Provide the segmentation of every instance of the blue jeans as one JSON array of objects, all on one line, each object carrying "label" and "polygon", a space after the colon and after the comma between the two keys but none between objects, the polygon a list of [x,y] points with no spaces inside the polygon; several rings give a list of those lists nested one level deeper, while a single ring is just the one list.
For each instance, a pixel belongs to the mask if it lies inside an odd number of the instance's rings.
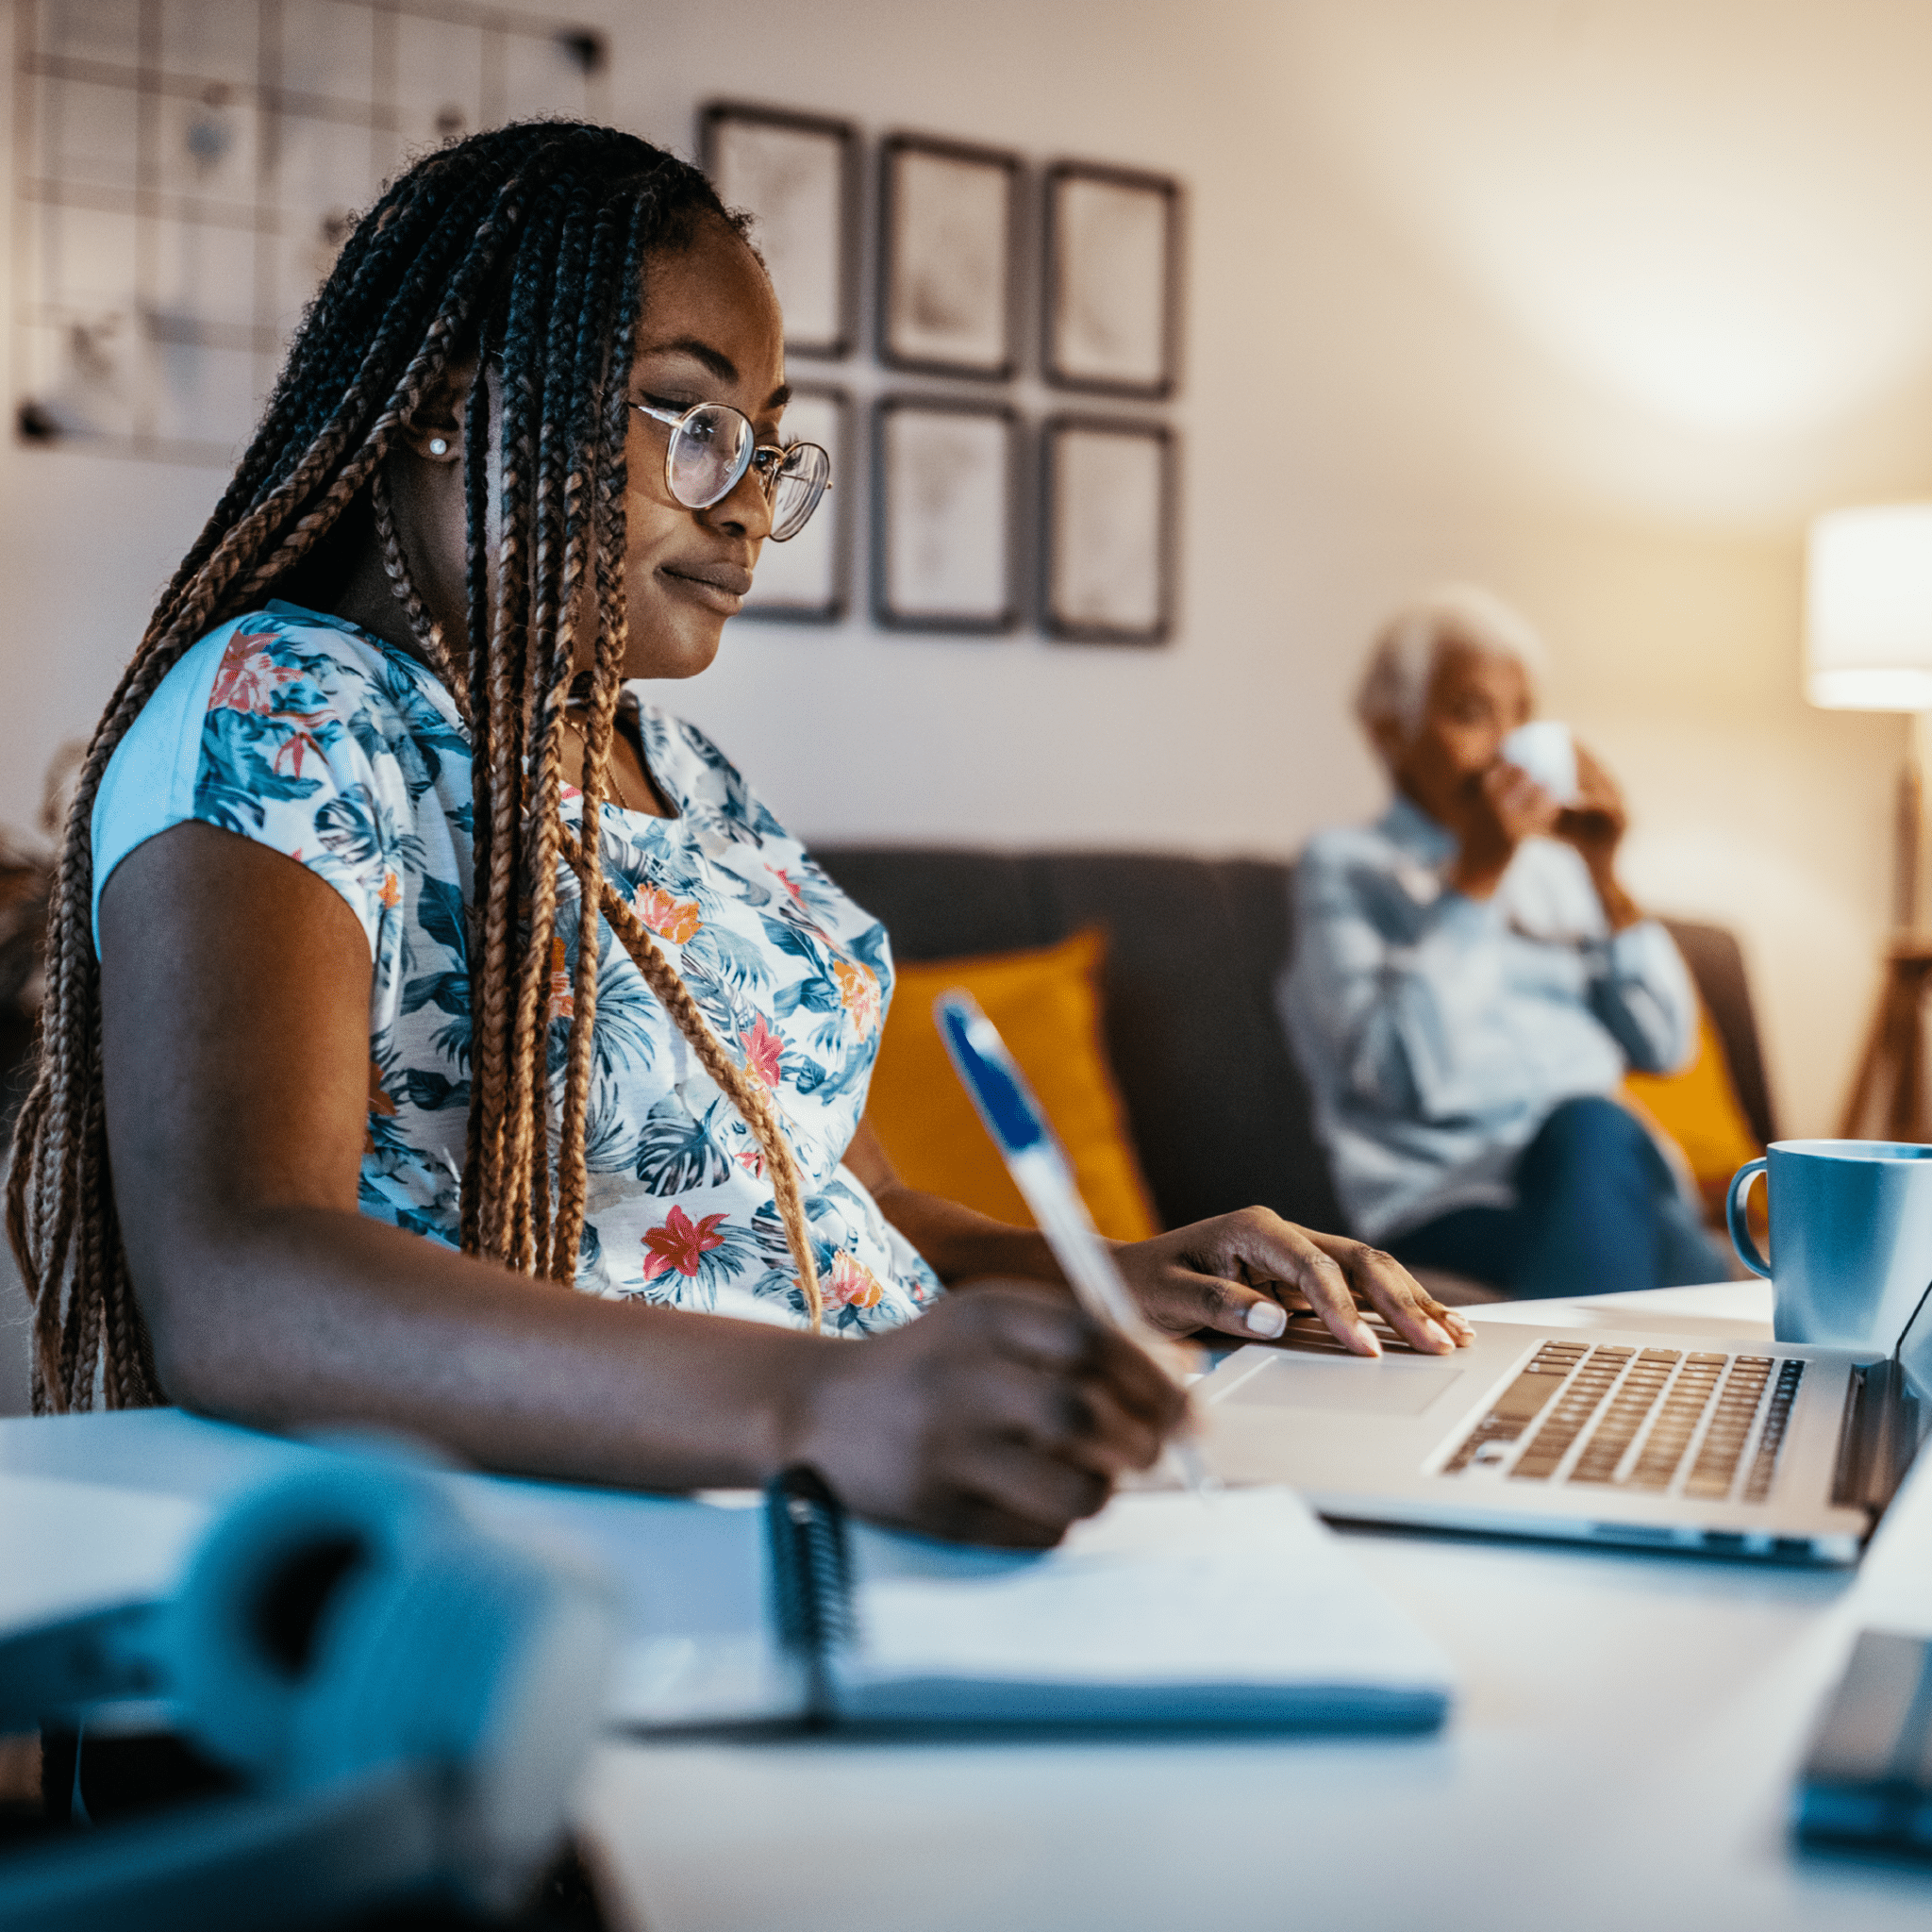
[{"label": "blue jeans", "polygon": [[1679,1193],[1670,1169],[1644,1128],[1627,1110],[1609,1099],[1592,1096],[1567,1101],[1557,1108],[1519,1158],[1513,1176],[1519,1204],[1511,1208],[1472,1207],[1446,1213],[1385,1243],[1391,1253],[1407,1265],[1441,1268],[1487,1283],[1519,1298],[1602,1293],[1725,1279],[1728,1267]]}]

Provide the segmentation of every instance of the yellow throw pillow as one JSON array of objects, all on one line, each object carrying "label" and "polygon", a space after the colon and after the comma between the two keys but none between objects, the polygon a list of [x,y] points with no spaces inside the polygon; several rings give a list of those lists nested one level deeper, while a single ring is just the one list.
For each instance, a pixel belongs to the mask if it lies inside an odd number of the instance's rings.
[{"label": "yellow throw pillow", "polygon": [[1141,1240],[1160,1231],[1108,1065],[1102,1029],[1099,978],[1106,953],[1105,933],[1091,928],[1049,948],[941,961],[897,964],[895,988],[870,1086],[867,1117],[903,1180],[1011,1224],[1031,1226],[1033,1220],[952,1067],[933,1019],[933,1003],[941,993],[958,988],[970,991],[1001,1034],[1035,1091],[1075,1170],[1078,1187],[1101,1233],[1117,1240]]},{"label": "yellow throw pillow", "polygon": [[1738,1102],[1721,1041],[1709,1016],[1700,1002],[1698,1050],[1690,1067],[1675,1074],[1629,1074],[1623,1091],[1681,1148],[1710,1213],[1722,1213],[1724,1192],[1737,1168],[1763,1152]]}]

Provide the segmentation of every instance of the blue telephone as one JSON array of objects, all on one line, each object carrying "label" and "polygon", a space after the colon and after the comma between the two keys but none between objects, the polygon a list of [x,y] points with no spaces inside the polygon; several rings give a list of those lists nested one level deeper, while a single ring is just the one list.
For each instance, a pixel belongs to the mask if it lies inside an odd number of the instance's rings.
[{"label": "blue telephone", "polygon": [[75,1932],[137,1925],[157,1932],[325,1925],[378,1906],[419,1900],[478,1914],[503,1913],[521,1902],[562,1840],[571,1789],[597,1725],[619,1632],[619,1605],[608,1580],[563,1554],[523,1546],[478,1526],[429,1475],[370,1457],[341,1455],[243,1493],[212,1524],[172,1600],[117,1606],[0,1641],[0,1733],[53,1724],[109,1725],[116,1707],[162,1705],[169,1727],[242,1790],[0,1854],[0,1923],[12,1932]]}]

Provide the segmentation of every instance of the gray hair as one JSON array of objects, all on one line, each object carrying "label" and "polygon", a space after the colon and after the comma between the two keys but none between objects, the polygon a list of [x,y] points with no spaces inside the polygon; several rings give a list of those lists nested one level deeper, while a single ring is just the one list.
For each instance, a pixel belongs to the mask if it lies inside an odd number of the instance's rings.
[{"label": "gray hair", "polygon": [[1378,633],[1356,694],[1356,714],[1374,740],[1379,725],[1393,723],[1407,741],[1422,724],[1431,681],[1442,650],[1455,643],[1515,659],[1533,682],[1541,675],[1547,659],[1541,639],[1528,622],[1492,592],[1473,584],[1445,584],[1423,594],[1393,613]]}]

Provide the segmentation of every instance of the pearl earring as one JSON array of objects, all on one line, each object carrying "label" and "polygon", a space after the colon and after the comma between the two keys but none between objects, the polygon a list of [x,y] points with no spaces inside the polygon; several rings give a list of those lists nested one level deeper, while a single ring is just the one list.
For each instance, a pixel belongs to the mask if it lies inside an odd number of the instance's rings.
[{"label": "pearl earring", "polygon": [[434,437],[429,440],[428,448],[431,455],[440,457],[445,455],[448,449],[448,444],[446,440],[441,437]]}]

